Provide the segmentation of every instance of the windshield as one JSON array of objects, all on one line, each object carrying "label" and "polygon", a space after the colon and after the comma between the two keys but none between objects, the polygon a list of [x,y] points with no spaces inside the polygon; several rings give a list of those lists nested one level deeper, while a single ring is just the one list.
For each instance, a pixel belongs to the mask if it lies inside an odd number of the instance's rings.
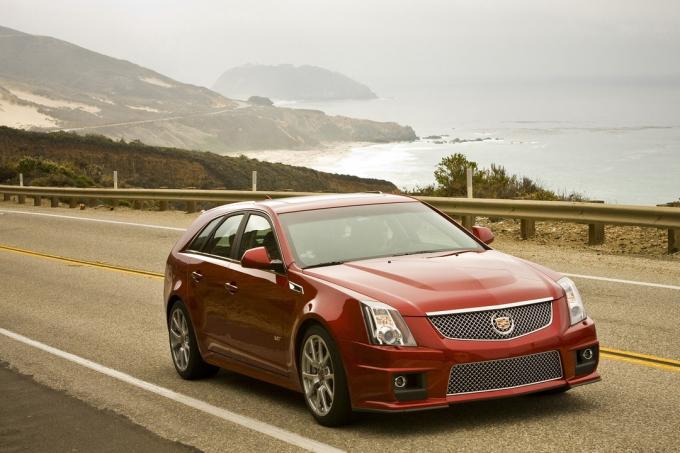
[{"label": "windshield", "polygon": [[469,250],[484,250],[481,246],[464,232],[439,214],[421,203],[414,202],[341,207],[280,214],[280,220],[297,263],[302,268],[340,263],[378,257],[385,257],[420,253]]}]

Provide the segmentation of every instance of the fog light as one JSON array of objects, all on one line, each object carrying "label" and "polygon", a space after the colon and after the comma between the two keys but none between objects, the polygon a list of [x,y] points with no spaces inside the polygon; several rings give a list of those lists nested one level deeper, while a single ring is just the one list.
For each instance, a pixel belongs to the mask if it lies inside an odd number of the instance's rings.
[{"label": "fog light", "polygon": [[585,375],[594,372],[597,366],[599,354],[599,349],[598,345],[594,345],[582,349],[574,351],[575,359],[576,359],[575,374],[579,376]]},{"label": "fog light", "polygon": [[395,376],[394,383],[395,387],[401,389],[405,387],[407,383],[407,380],[405,376],[397,376],[396,378]]}]

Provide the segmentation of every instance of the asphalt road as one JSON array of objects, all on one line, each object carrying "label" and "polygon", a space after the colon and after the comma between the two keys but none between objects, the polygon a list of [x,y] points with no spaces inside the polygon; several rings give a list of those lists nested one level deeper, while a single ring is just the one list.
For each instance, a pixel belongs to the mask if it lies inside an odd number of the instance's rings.
[{"label": "asphalt road", "polygon": [[[322,428],[313,422],[300,395],[246,377],[223,371],[212,379],[196,382],[181,381],[171,365],[162,310],[162,279],[0,249],[0,327],[7,330],[211,405],[343,450],[515,451],[549,451],[676,450],[680,442],[680,373],[676,368],[604,358],[599,366],[604,381],[555,396],[531,396],[454,406],[449,409],[404,415],[360,414],[354,424],[340,429]],[[45,386],[63,391],[94,408],[113,411],[165,439],[209,451],[266,449],[280,451],[299,450],[295,445],[244,427],[253,420],[239,424],[114,378],[0,334],[0,360]],[[167,253],[181,231],[12,213],[0,212],[0,245],[60,256],[162,273]],[[596,320],[600,339],[605,347],[679,360],[680,290],[659,288],[575,278],[586,302],[586,310]],[[567,272],[680,286],[680,262],[671,260],[608,256],[514,243],[500,243],[499,248]],[[36,208],[0,202],[0,209],[83,217],[185,228],[194,217],[181,213],[121,212]]]},{"label": "asphalt road", "polygon": [[143,452],[153,453],[190,452],[198,450],[163,439],[113,411],[97,409],[78,399],[35,382],[30,376],[23,375],[11,370],[4,364],[0,363],[0,398],[3,402],[0,406],[0,438],[2,442],[0,449],[5,452],[40,451],[48,450],[52,451]]}]

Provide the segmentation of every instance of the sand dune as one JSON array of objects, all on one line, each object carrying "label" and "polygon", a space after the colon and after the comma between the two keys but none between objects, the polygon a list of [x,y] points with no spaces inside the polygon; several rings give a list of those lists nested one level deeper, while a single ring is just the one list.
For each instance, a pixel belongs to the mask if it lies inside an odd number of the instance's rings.
[{"label": "sand dune", "polygon": [[160,79],[153,77],[144,77],[139,79],[143,81],[150,84],[166,88],[170,88],[174,86]]},{"label": "sand dune", "polygon": [[27,105],[21,105],[13,103],[8,100],[0,98],[0,125],[18,128],[26,128],[35,127],[48,128],[57,126],[57,120],[49,116],[38,111],[38,107]]},{"label": "sand dune", "polygon": [[79,109],[92,114],[97,114],[101,111],[98,107],[80,103],[64,100],[54,99],[32,93],[14,88],[7,88],[8,91],[15,96],[20,99],[31,103],[53,108]]}]

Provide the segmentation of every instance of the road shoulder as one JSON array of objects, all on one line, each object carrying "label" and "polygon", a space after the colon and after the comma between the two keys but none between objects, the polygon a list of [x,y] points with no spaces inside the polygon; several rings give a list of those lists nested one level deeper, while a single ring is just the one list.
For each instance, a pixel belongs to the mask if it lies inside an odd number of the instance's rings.
[{"label": "road shoulder", "polygon": [[133,451],[156,452],[196,452],[200,450],[164,439],[131,421],[127,418],[107,409],[97,409],[63,392],[38,383],[28,376],[11,369],[6,363],[0,362],[0,398],[3,402],[0,406],[0,436],[3,446],[2,451]]}]

